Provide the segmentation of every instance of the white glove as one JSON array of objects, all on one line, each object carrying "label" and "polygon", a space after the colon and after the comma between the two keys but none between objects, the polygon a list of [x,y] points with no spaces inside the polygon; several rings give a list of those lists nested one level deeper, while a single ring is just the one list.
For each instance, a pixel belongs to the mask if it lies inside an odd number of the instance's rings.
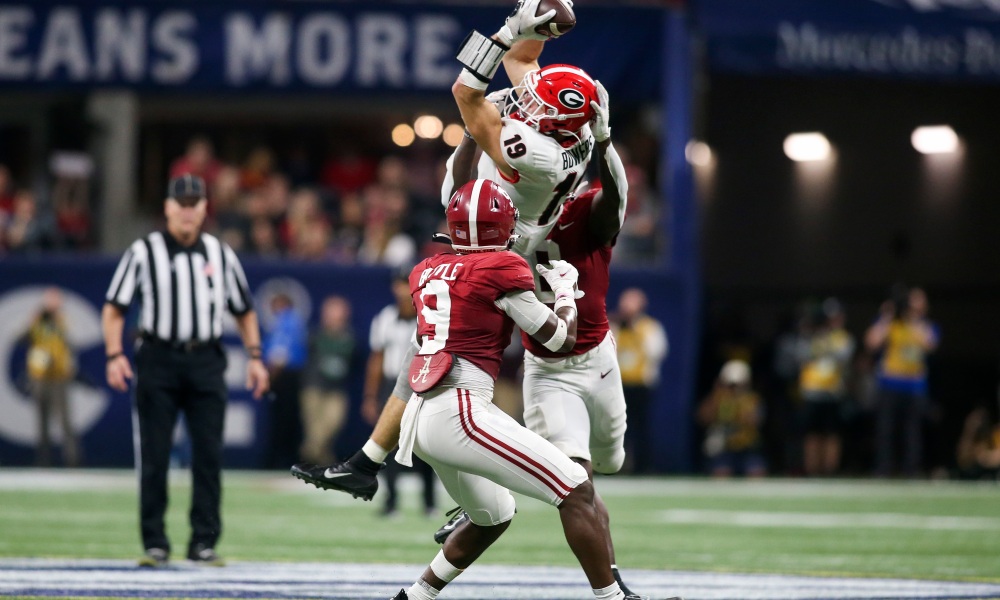
[{"label": "white glove", "polygon": [[604,142],[610,138],[609,109],[609,99],[607,91],[599,81],[595,81],[598,98],[598,102],[591,101],[591,106],[594,111],[594,115],[591,126],[592,133],[596,142]]},{"label": "white glove", "polygon": [[578,271],[574,266],[567,262],[562,260],[551,260],[548,268],[541,264],[536,265],[536,269],[554,291],[567,290],[572,293],[576,286],[578,281]]},{"label": "white glove", "polygon": [[535,16],[540,0],[518,0],[513,12],[507,18],[504,24],[496,34],[499,41],[509,47],[519,41],[528,39],[545,41],[548,37],[535,31],[537,27],[552,18],[556,13],[555,8],[539,16]]},{"label": "white glove", "polygon": [[500,113],[502,115],[503,115],[510,92],[512,88],[502,88],[504,89],[497,90],[486,95],[486,100],[494,104]]}]

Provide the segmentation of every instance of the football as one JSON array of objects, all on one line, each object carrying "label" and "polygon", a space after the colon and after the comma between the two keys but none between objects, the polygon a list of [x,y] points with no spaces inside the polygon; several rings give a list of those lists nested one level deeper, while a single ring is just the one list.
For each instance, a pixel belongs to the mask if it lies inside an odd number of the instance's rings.
[{"label": "football", "polygon": [[576,19],[575,14],[570,5],[563,0],[541,0],[538,5],[535,16],[544,14],[551,10],[555,9],[556,13],[550,20],[536,27],[535,31],[547,37],[554,38],[561,36],[571,30],[576,25]]}]

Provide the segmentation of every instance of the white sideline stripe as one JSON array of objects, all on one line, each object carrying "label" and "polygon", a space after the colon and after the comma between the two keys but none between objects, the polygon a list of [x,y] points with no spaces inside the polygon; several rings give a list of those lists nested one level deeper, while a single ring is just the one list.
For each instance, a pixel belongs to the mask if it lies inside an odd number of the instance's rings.
[{"label": "white sideline stripe", "polygon": [[1000,531],[1000,519],[987,517],[930,516],[893,513],[824,514],[820,513],[768,512],[681,509],[673,509],[659,512],[661,522],[679,524],[699,524],[750,527],[785,528],[876,528],[930,530],[987,531]]},{"label": "white sideline stripe", "polygon": [[[165,569],[138,569],[132,561],[100,560],[0,559],[0,595],[72,595],[141,596],[149,598],[174,598],[188,595],[226,597],[314,598],[332,600],[384,599],[397,589],[408,586],[426,565],[390,565],[327,563],[235,563],[225,568],[198,568],[182,560]],[[638,570],[626,569],[625,575],[632,586],[656,597],[679,594],[688,600],[807,600],[1000,599],[1000,584],[887,579],[870,579]],[[476,565],[448,587],[448,600],[482,600],[495,597],[510,600],[565,600],[592,597],[580,568]]]}]

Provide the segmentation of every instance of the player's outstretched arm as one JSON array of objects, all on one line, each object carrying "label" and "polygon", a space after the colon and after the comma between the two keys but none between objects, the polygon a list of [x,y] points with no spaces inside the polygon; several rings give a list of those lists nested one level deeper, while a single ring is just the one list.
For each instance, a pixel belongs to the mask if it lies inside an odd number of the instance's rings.
[{"label": "player's outstretched arm", "polygon": [[510,179],[515,178],[515,170],[505,161],[500,142],[502,126],[500,114],[495,105],[487,100],[483,90],[471,88],[460,78],[453,86],[452,91],[466,127],[476,144],[486,152],[504,175]]},{"label": "player's outstretched arm", "polygon": [[464,67],[452,89],[456,101],[467,129],[480,147],[491,157],[502,174],[509,179],[515,178],[515,170],[506,163],[500,144],[501,123],[499,110],[485,96],[485,92],[504,57],[515,44],[524,40],[543,40],[545,36],[536,32],[536,28],[556,14],[554,9],[536,16],[539,0],[519,0],[514,11],[494,35],[487,37],[476,31],[472,31],[463,42],[457,54],[457,59]]},{"label": "player's outstretched arm", "polygon": [[624,166],[610,140],[609,109],[608,94],[599,80],[596,84],[599,101],[590,103],[595,112],[592,124],[592,132],[595,138],[602,191],[595,197],[592,205],[589,226],[594,235],[604,243],[609,245],[618,234],[624,223],[628,185]]},{"label": "player's outstretched arm", "polygon": [[449,164],[449,172],[445,179],[451,184],[451,188],[448,192],[448,200],[460,188],[466,183],[475,179],[477,158],[479,154],[479,147],[469,133],[464,136],[453,155],[452,160]]},{"label": "player's outstretched arm", "polygon": [[[441,205],[447,207],[451,198],[460,187],[469,181],[476,178],[478,173],[478,164],[482,153],[471,134],[466,130],[464,138],[446,162],[446,171],[441,190]],[[495,105],[502,115],[511,88],[503,88],[486,95],[486,99]]]},{"label": "player's outstretched arm", "polygon": [[513,45],[510,50],[503,58],[504,69],[513,86],[519,86],[527,72],[540,69],[539,59],[544,47],[544,41],[536,40],[523,40]]}]

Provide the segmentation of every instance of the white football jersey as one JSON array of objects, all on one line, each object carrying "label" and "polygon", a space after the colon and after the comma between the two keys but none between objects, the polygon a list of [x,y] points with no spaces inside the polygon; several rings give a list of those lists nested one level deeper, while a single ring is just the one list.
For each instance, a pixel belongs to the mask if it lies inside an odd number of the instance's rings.
[{"label": "white football jersey", "polygon": [[[588,124],[579,131],[580,141],[566,149],[552,138],[540,133],[528,125],[515,119],[504,118],[501,134],[501,146],[507,162],[517,173],[515,180],[510,181],[503,177],[490,157],[483,152],[479,163],[477,177],[497,182],[510,196],[519,212],[515,232],[521,236],[512,249],[517,253],[526,257],[544,240],[557,222],[566,198],[582,181],[595,144]],[[446,207],[450,194],[452,177],[450,173],[445,178],[445,185],[442,190],[442,202]],[[452,166],[450,159],[447,168]]]}]

